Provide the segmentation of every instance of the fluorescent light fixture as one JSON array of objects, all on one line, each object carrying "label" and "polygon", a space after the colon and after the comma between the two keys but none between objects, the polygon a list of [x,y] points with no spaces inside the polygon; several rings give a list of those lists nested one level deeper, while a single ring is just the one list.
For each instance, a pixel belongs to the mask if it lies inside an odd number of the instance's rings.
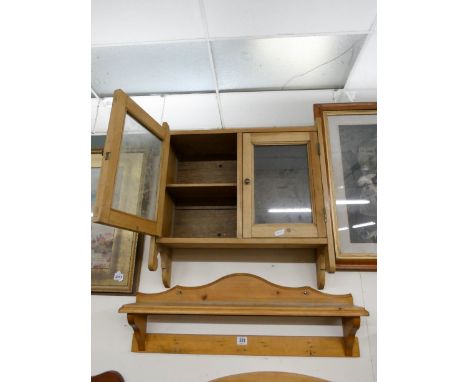
[{"label": "fluorescent light fixture", "polygon": [[377,223],[370,221],[372,222],[360,223],[362,224],[353,225],[352,228],[359,228],[369,226],[375,225]]},{"label": "fluorescent light fixture", "polygon": [[296,213],[307,212],[311,212],[311,208],[272,208],[267,210],[270,213]]},{"label": "fluorescent light fixture", "polygon": [[339,205],[356,205],[369,204],[370,202],[369,200],[359,199],[355,200],[347,199],[343,200],[336,200],[336,204]]},{"label": "fluorescent light fixture", "polygon": [[337,229],[339,230],[337,231],[342,231],[349,230],[349,227],[342,227]]}]

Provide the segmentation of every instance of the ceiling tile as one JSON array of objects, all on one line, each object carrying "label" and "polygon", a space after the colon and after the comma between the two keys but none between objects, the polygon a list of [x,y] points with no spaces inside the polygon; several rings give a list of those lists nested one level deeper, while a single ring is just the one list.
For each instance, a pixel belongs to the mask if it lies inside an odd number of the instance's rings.
[{"label": "ceiling tile", "polygon": [[367,32],[370,28],[376,16],[377,4],[376,0],[291,0],[287,1],[281,0],[204,0],[210,37],[268,36],[301,34]]},{"label": "ceiling tile", "polygon": [[247,90],[330,89],[344,87],[348,75],[364,40],[366,35],[351,35],[317,36],[256,39],[220,40],[212,42],[214,60],[217,73],[219,90]]},{"label": "ceiling tile", "polygon": [[[159,96],[132,96],[131,98],[141,107],[154,119],[159,123],[162,123],[161,119],[163,108],[163,98]],[[112,97],[107,97],[102,99],[98,106],[96,121],[94,127],[94,132],[98,134],[106,133],[107,132],[110,116],[112,105]]]},{"label": "ceiling tile", "polygon": [[243,127],[305,126],[314,124],[313,111],[313,103],[322,103],[333,102],[333,90],[308,90],[306,91],[275,91],[261,92],[223,93],[220,95],[225,126],[229,128]]},{"label": "ceiling tile", "polygon": [[182,42],[184,43],[150,44],[128,46],[96,47],[92,48],[92,88],[101,96],[111,96],[114,90],[120,88],[131,94],[140,94],[157,93],[214,91],[214,84],[209,60],[207,42]]},{"label": "ceiling tile", "polygon": [[107,132],[110,115],[112,102],[112,98],[106,98],[101,101],[98,107],[97,112],[96,120],[94,126],[94,133],[102,134]]},{"label": "ceiling tile", "polygon": [[176,95],[165,96],[166,100],[164,111],[164,121],[168,122],[171,130],[194,129],[213,129],[220,128],[221,124],[217,105],[216,94],[198,94]]},{"label": "ceiling tile", "polygon": [[204,37],[204,31],[201,19],[198,1],[193,0],[92,0],[91,5],[92,45],[124,44],[155,41],[165,41],[181,39],[195,39]]},{"label": "ceiling tile", "polygon": [[93,133],[95,126],[96,120],[98,111],[99,99],[95,98],[91,98],[91,130]]},{"label": "ceiling tile", "polygon": [[370,34],[365,42],[350,74],[346,84],[346,88],[353,89],[377,89],[377,32]]}]

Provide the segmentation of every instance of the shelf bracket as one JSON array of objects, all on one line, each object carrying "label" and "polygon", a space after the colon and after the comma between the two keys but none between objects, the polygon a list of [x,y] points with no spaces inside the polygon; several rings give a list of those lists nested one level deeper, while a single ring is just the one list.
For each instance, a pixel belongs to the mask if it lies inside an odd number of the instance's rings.
[{"label": "shelf bracket", "polygon": [[129,324],[134,330],[134,337],[137,343],[138,351],[145,351],[146,340],[147,318],[147,314],[127,314],[127,320]]},{"label": "shelf bracket", "polygon": [[150,240],[149,258],[148,261],[148,269],[151,271],[156,271],[158,268],[158,258],[157,258],[159,250],[159,247],[155,240],[156,240],[156,238],[152,236]]},{"label": "shelf bracket", "polygon": [[170,288],[171,281],[172,259],[172,253],[171,248],[164,246],[159,245],[159,251],[161,259],[162,280],[164,285],[166,288]]},{"label": "shelf bracket", "polygon": [[347,356],[353,356],[353,350],[355,343],[355,337],[356,333],[360,326],[360,317],[342,317],[342,322],[344,342],[345,354]]},{"label": "shelf bracket", "polygon": [[327,249],[327,245],[316,249],[316,267],[317,289],[320,290],[324,288],[325,284],[326,265],[325,256],[326,258],[325,253]]}]

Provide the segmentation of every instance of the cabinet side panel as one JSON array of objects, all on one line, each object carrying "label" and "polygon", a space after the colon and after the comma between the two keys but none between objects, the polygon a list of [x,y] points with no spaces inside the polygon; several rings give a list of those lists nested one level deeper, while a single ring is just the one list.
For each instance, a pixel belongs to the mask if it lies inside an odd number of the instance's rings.
[{"label": "cabinet side panel", "polygon": [[237,237],[242,239],[243,235],[243,176],[242,172],[243,168],[243,160],[242,133],[237,133]]},{"label": "cabinet side panel", "polygon": [[328,255],[326,258],[326,264],[328,272],[336,272],[335,250],[334,237],[332,228],[331,207],[332,199],[330,196],[329,182],[327,169],[329,165],[328,160],[328,145],[326,141],[326,137],[322,118],[316,116],[315,121],[318,131],[318,141],[321,149],[320,162],[322,186],[326,220],[326,232],[328,240]]},{"label": "cabinet side panel", "polygon": [[[168,167],[170,152],[170,136],[171,135],[167,134],[166,138],[163,142],[163,154],[161,162],[159,181],[160,182],[158,190],[157,201],[156,206],[156,216],[158,216],[156,223],[156,235],[161,237],[164,223],[164,213],[163,209],[165,205],[166,191],[166,185],[168,173]],[[165,123],[162,124],[169,132],[169,126]],[[157,214],[158,211],[163,211],[162,216],[158,215]]]},{"label": "cabinet side panel", "polygon": [[315,208],[315,222],[317,226],[318,236],[321,237],[326,237],[325,214],[323,198],[322,182],[320,164],[318,141],[316,132],[310,133],[311,139],[309,158],[310,163],[309,165],[310,183],[311,192],[313,195],[313,201]]}]

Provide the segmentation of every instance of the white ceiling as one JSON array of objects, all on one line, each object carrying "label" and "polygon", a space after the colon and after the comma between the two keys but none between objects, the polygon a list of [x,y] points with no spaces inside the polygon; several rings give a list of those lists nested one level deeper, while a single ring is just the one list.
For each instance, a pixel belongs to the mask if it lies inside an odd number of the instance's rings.
[{"label": "white ceiling", "polygon": [[376,0],[197,0],[92,0],[92,45],[128,44],[182,40],[252,37],[266,37],[295,35],[368,33],[376,17]]},{"label": "white ceiling", "polygon": [[113,89],[120,88],[132,95],[134,99],[158,121],[168,121],[172,129],[193,129],[235,127],[292,126],[313,124],[312,104],[326,102],[376,101],[376,0],[102,0],[92,0],[92,88],[100,99],[92,99],[92,133],[103,134],[107,129],[111,101],[108,97]]},{"label": "white ceiling", "polygon": [[122,88],[132,95],[238,91],[309,89],[371,88],[375,88],[376,40],[373,36],[376,13],[376,0],[237,0],[92,0],[92,88],[100,96],[110,96],[115,88]]}]

